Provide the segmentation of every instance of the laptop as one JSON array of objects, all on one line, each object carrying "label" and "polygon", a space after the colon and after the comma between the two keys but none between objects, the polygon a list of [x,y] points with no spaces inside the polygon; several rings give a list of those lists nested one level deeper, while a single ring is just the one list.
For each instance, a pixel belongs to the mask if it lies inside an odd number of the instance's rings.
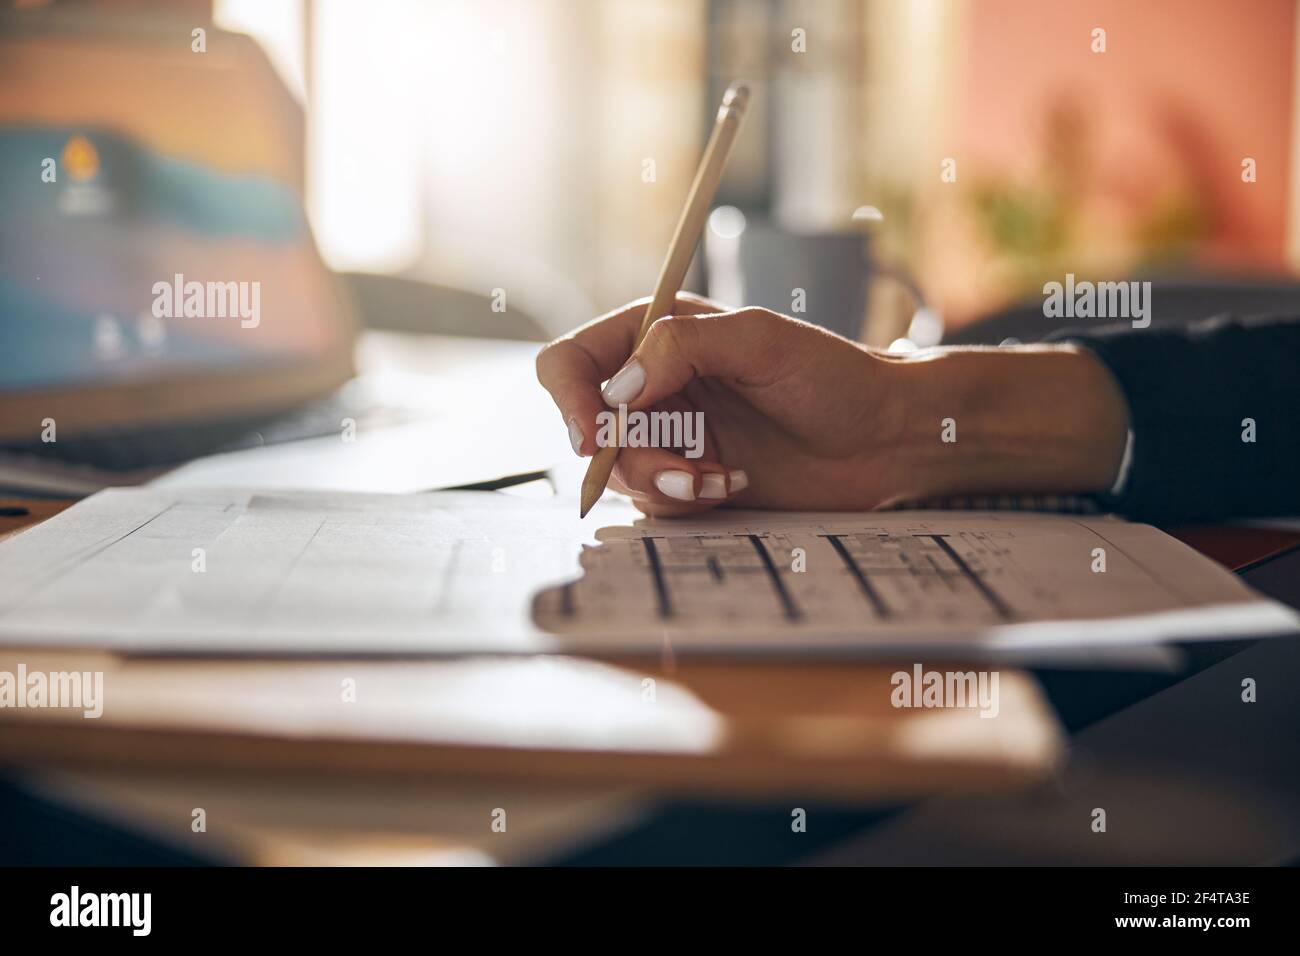
[{"label": "laptop", "polygon": [[340,282],[321,261],[303,210],[302,112],[252,39],[209,28],[205,53],[194,53],[174,23],[152,18],[71,18],[7,14],[0,30],[0,326],[0,490],[71,495],[145,480],[198,456],[334,433],[377,412],[352,377],[358,323]]}]

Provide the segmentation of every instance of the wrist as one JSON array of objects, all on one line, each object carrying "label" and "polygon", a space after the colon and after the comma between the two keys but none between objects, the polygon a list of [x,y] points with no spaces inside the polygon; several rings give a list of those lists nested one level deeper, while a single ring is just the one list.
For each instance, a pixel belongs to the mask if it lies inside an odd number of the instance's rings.
[{"label": "wrist", "polygon": [[964,494],[1103,492],[1111,487],[1118,472],[1127,436],[1128,411],[1121,391],[1103,364],[1094,355],[1072,344],[1005,348],[940,348],[907,355],[893,362],[892,373],[904,410],[899,459],[906,464],[900,471],[904,497],[921,497]]}]

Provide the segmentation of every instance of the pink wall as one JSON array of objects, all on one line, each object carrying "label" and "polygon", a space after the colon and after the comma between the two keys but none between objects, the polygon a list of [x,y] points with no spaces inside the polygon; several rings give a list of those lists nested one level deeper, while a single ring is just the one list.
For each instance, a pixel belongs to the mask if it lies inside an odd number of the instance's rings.
[{"label": "pink wall", "polygon": [[[1211,261],[1263,269],[1280,266],[1284,248],[1296,8],[1293,0],[969,0],[966,50],[957,100],[956,137],[967,169],[1015,170],[1042,161],[1042,120],[1047,107],[1061,92],[1075,96],[1091,124],[1097,172],[1121,203],[1125,197],[1137,200],[1171,181],[1184,183],[1204,200],[1211,235],[1202,252]],[[1258,162],[1258,181],[1248,186],[1241,181],[1241,159],[1249,155]],[[1107,53],[1090,50],[1093,27],[1107,30]]]}]

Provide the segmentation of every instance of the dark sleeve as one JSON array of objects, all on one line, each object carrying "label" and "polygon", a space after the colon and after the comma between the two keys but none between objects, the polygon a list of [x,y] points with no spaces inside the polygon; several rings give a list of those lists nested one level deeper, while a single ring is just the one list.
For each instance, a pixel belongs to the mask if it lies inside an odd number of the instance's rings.
[{"label": "dark sleeve", "polygon": [[1088,330],[1062,330],[1047,337],[1046,341],[1071,341],[1089,349],[1111,370],[1128,403],[1133,441],[1126,483],[1106,502],[1113,510],[1142,521],[1170,522],[1300,514],[1300,317],[1239,318],[1220,316],[1177,327],[1137,329],[1121,325]]}]

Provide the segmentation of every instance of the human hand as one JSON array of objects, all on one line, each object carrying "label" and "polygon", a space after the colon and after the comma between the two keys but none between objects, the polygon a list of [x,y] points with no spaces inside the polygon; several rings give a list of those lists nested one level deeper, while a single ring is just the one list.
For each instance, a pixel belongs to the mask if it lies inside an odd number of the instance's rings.
[{"label": "human hand", "polygon": [[817,327],[762,309],[729,310],[685,293],[677,298],[673,315],[657,321],[629,360],[648,299],[636,302],[596,320],[545,347],[537,359],[538,377],[558,405],[579,455],[595,454],[602,414],[625,404],[629,411],[701,413],[705,433],[699,458],[686,457],[684,447],[623,447],[610,486],[630,495],[643,512],[682,516],[725,503],[748,507],[857,510],[933,494],[1100,490],[1110,484],[1122,453],[1127,414],[1117,388],[1096,358],[1073,346],[1025,346],[1012,349],[934,349],[899,357],[862,347]]}]

